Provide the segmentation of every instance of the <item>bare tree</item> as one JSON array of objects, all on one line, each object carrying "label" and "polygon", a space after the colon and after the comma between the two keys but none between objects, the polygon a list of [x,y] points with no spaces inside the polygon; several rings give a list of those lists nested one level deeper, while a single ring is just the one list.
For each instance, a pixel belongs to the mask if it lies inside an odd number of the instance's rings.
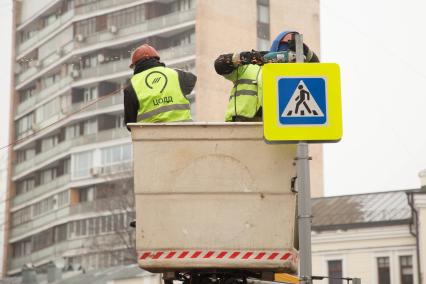
[{"label": "bare tree", "polygon": [[[92,250],[101,251],[112,251],[113,257],[117,258],[117,262],[132,263],[137,263],[137,254],[135,244],[135,229],[130,226],[130,221],[135,220],[135,203],[133,179],[132,163],[107,168],[103,168],[101,176],[105,177],[106,182],[97,188],[95,195],[96,199],[93,203],[94,207],[93,210],[107,212],[112,215],[113,224],[108,224],[113,230],[108,234],[96,234],[88,244]],[[121,254],[117,251],[123,251],[124,255],[123,260]],[[91,223],[99,228],[99,224]]]}]

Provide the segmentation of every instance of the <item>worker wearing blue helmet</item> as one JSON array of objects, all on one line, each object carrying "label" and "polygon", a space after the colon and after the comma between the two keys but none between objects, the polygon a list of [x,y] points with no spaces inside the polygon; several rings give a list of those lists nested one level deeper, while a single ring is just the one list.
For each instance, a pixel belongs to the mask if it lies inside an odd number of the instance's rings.
[{"label": "worker wearing blue helmet", "polygon": [[[263,93],[261,65],[271,62],[280,63],[295,62],[295,49],[294,36],[297,32],[291,31],[287,31],[279,34],[273,42],[270,51],[255,51],[255,50],[236,53],[222,54],[215,61],[214,67],[217,73],[233,83],[225,117],[225,121],[230,122],[239,122],[262,121],[262,115]],[[318,57],[304,43],[304,48],[305,62],[319,62]]]},{"label": "worker wearing blue helmet", "polygon": [[[277,52],[290,51],[295,52],[295,46],[294,35],[299,33],[295,31],[284,31],[279,34],[273,41],[270,49],[270,53]],[[307,62],[312,63],[319,62],[319,60],[316,54],[305,44],[303,44],[303,51],[305,59],[304,61]]]}]

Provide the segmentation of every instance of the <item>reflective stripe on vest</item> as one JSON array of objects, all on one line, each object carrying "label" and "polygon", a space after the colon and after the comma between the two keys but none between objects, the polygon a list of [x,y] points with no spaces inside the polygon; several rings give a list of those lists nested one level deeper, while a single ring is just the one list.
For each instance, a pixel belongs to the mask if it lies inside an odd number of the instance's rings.
[{"label": "reflective stripe on vest", "polygon": [[253,118],[256,114],[262,105],[261,83],[261,79],[258,78],[260,74],[261,66],[250,64],[248,65],[241,66],[233,72],[239,72],[233,77],[234,81],[234,86],[231,92],[227,109],[225,120],[230,122],[234,116],[249,118]]},{"label": "reflective stripe on vest", "polygon": [[161,113],[170,111],[175,110],[190,110],[190,106],[187,104],[172,104],[174,105],[169,105],[160,107],[151,111],[146,112],[139,115],[138,115],[137,119],[138,121],[141,120],[146,119],[153,116]]},{"label": "reflective stripe on vest", "polygon": [[154,67],[137,74],[132,77],[131,80],[132,85],[135,91],[139,102],[139,106],[137,118],[137,122],[173,122],[192,121],[190,110],[190,104],[188,100],[181,91],[178,74],[175,70],[165,67]]}]

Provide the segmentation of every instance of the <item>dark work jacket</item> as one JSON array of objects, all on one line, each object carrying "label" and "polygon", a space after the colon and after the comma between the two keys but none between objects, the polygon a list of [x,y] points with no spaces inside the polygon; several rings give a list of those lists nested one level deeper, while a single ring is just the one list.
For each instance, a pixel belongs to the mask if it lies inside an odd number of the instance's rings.
[{"label": "dark work jacket", "polygon": [[[137,115],[139,108],[139,102],[135,91],[130,81],[124,90],[124,120],[125,124],[137,122]],[[194,74],[177,69],[175,69],[178,74],[179,84],[182,92],[185,96],[191,93],[195,85],[197,78]],[[134,74],[137,74],[144,71],[154,67],[164,66],[166,65],[153,58],[152,59],[144,60],[136,63]],[[129,127],[126,128],[130,131]]]}]

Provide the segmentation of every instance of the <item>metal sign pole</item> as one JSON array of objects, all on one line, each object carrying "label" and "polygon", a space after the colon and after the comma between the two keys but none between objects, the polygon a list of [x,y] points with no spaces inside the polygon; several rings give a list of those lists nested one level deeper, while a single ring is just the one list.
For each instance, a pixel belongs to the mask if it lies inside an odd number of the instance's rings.
[{"label": "metal sign pole", "polygon": [[[299,233],[299,244],[300,266],[300,275],[302,279],[302,283],[308,284],[312,283],[311,279],[312,273],[311,237],[311,223],[312,219],[311,204],[310,185],[309,154],[308,143],[301,141],[297,145],[297,155],[296,159],[297,171],[298,199],[298,211]],[[301,34],[295,34],[296,52],[296,63],[304,63],[303,46],[303,39]]]}]

